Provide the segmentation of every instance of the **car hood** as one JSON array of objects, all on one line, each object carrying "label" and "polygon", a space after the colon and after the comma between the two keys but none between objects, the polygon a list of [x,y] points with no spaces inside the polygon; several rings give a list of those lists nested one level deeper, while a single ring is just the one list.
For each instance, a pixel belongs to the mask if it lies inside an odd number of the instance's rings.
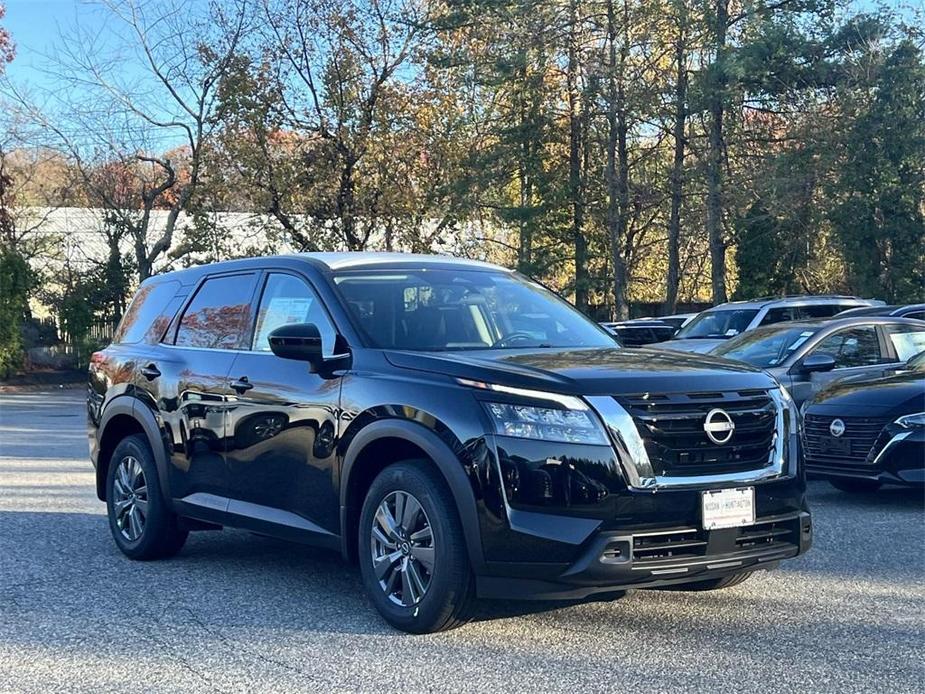
[{"label": "car hood", "polygon": [[698,339],[674,339],[659,343],[659,349],[665,349],[684,352],[688,352],[704,354],[708,353],[717,346],[724,343],[724,339]]},{"label": "car hood", "polygon": [[403,368],[504,385],[552,392],[581,395],[618,394],[653,392],[663,393],[732,390],[776,387],[775,382],[767,374],[750,366],[712,357],[650,349],[593,348],[585,349],[488,350],[442,353],[389,351],[384,354],[393,365]]},{"label": "car hood", "polygon": [[861,380],[854,379],[836,382],[823,390],[813,398],[807,408],[815,408],[836,409],[845,414],[854,409],[859,415],[871,410],[884,415],[896,412],[894,416],[925,411],[925,374],[918,372],[873,379]]}]

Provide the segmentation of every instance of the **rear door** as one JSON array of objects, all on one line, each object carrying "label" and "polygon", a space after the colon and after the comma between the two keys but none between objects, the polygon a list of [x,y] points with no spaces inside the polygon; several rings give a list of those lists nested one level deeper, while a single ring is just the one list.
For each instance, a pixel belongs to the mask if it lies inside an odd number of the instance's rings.
[{"label": "rear door", "polygon": [[335,493],[333,478],[337,420],[341,379],[337,376],[313,374],[307,362],[279,358],[270,351],[268,336],[274,329],[288,323],[313,323],[320,329],[325,355],[333,355],[336,332],[332,321],[313,287],[300,274],[270,270],[263,277],[254,330],[247,349],[236,354],[230,374],[232,393],[229,400],[227,441],[228,485],[232,500],[228,510],[259,521],[303,531],[324,535],[336,533],[339,526],[339,501]]},{"label": "rear door", "polygon": [[190,504],[212,511],[222,509],[226,495],[225,455],[226,417],[231,393],[228,377],[233,360],[248,338],[258,272],[245,272],[208,276],[197,286],[150,364],[149,377],[159,383],[158,407],[171,445],[170,490],[173,498],[185,498]]}]

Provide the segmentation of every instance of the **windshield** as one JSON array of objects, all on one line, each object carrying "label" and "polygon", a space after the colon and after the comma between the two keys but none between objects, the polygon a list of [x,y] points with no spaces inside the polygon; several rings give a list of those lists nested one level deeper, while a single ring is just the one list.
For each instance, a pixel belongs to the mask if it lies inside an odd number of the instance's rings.
[{"label": "windshield", "polygon": [[443,351],[543,347],[617,347],[614,339],[575,309],[538,285],[515,275],[497,272],[424,269],[412,271],[352,271],[335,275],[334,281],[357,324],[365,333],[372,345],[379,348],[424,351]]},{"label": "windshield", "polygon": [[675,339],[724,339],[737,335],[745,330],[757,314],[757,309],[724,309],[722,310],[709,310],[702,313],[697,316],[676,334]]},{"label": "windshield", "polygon": [[760,368],[771,368],[782,364],[821,328],[808,328],[804,326],[788,328],[769,327],[753,330],[731,339],[712,350],[712,354],[744,362]]}]

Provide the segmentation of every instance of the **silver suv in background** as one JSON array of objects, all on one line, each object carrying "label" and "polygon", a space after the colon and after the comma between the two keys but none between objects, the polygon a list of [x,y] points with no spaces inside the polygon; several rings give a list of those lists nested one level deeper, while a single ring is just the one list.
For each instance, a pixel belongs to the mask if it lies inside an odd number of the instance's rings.
[{"label": "silver suv in background", "polygon": [[789,321],[829,318],[848,309],[884,305],[883,301],[863,299],[851,296],[824,295],[820,296],[796,296],[780,298],[767,298],[748,301],[727,302],[702,312],[681,329],[672,340],[659,344],[659,348],[706,354],[725,340],[759,327]]}]

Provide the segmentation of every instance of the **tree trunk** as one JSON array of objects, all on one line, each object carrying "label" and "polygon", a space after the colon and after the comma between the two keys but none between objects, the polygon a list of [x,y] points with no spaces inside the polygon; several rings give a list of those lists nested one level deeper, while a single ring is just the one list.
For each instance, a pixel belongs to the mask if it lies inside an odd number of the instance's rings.
[{"label": "tree trunk", "polygon": [[621,320],[628,317],[627,285],[628,276],[624,244],[627,227],[627,215],[629,195],[629,177],[627,153],[627,142],[628,126],[626,116],[625,89],[623,70],[627,49],[626,45],[621,46],[621,59],[618,67],[616,43],[617,29],[613,0],[607,1],[608,60],[609,70],[607,115],[608,127],[606,180],[607,184],[608,203],[606,221],[609,232],[613,267],[614,319]]},{"label": "tree trunk", "polygon": [[726,94],[726,37],[728,25],[728,0],[716,0],[713,33],[714,48],[716,53],[709,102],[709,149],[706,168],[707,188],[706,221],[710,249],[713,304],[719,304],[727,301],[725,273],[726,269],[726,247],[723,232],[723,214],[724,208],[723,189],[724,113]]},{"label": "tree trunk", "polygon": [[580,99],[578,86],[579,60],[577,46],[578,0],[570,0],[569,11],[568,61],[566,78],[569,113],[569,194],[572,211],[571,227],[574,247],[575,279],[575,306],[585,313],[588,308],[589,278],[587,242],[584,232],[584,210],[582,176],[582,131]]},{"label": "tree trunk", "polygon": [[665,314],[673,314],[677,308],[680,279],[680,220],[683,197],[683,171],[686,143],[685,130],[687,114],[687,88],[688,84],[687,63],[687,0],[677,0],[677,35],[675,43],[675,66],[676,72],[673,135],[673,161],[670,179],[670,210],[667,234],[668,238],[668,268],[666,292]]}]

